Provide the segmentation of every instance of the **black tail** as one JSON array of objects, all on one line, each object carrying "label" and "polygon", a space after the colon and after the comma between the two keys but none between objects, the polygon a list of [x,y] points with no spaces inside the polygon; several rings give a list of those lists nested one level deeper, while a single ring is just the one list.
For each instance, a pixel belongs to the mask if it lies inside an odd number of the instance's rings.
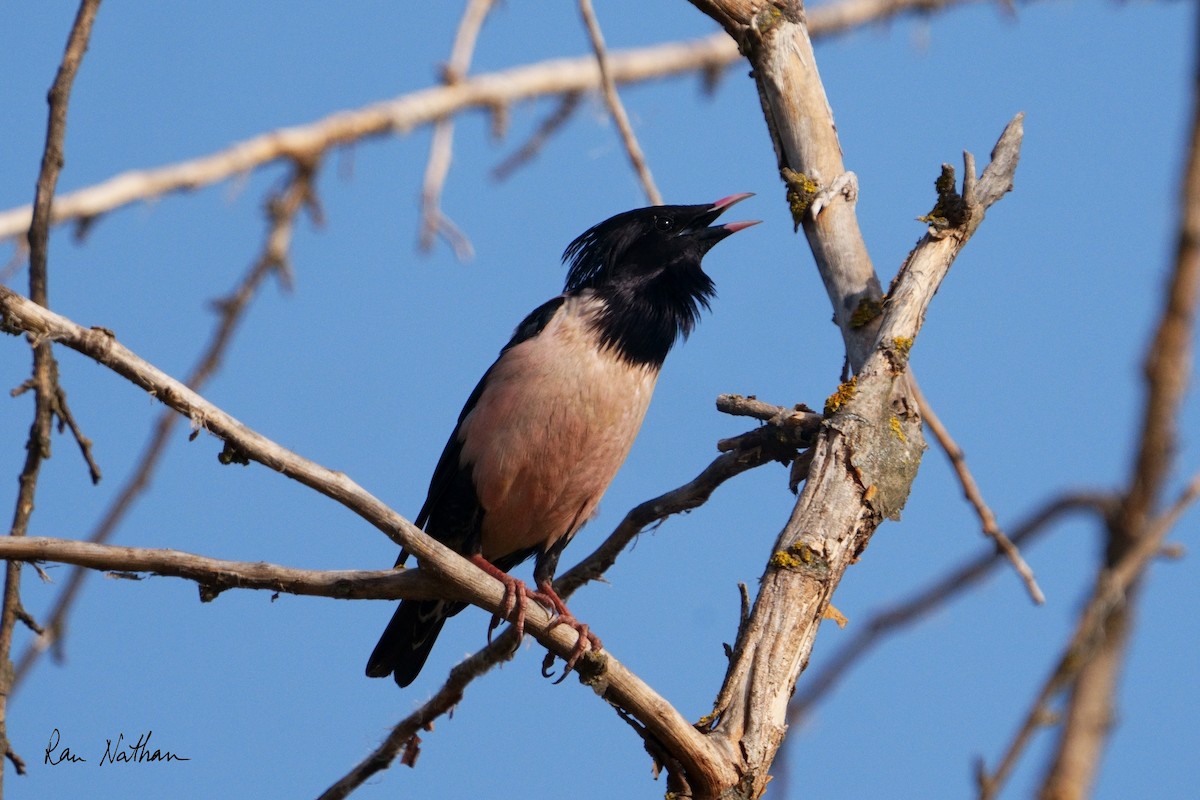
[{"label": "black tail", "polygon": [[425,601],[404,601],[400,604],[367,662],[366,673],[367,677],[384,677],[394,673],[395,682],[402,688],[412,683],[419,674],[447,618],[461,610],[462,604],[436,600]]}]

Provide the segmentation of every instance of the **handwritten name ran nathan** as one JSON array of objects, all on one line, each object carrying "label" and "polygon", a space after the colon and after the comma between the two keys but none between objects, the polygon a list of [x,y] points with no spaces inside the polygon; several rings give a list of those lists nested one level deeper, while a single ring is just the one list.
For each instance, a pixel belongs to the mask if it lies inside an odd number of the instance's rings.
[{"label": "handwritten name ran nathan", "polygon": [[[190,761],[190,758],[178,755],[167,750],[151,749],[150,742],[153,731],[138,735],[136,742],[127,742],[121,732],[116,740],[106,739],[105,749],[98,762],[101,767],[106,764],[167,762],[174,761]],[[55,728],[51,733],[44,757],[44,763],[53,766],[65,763],[85,763],[89,760],[73,752],[70,747],[64,746],[60,748],[61,736],[59,729]]]}]

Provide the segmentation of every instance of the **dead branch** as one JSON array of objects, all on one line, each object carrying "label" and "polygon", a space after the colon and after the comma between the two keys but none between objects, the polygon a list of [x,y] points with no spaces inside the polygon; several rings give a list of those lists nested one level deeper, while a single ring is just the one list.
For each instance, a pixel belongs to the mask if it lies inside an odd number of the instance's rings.
[{"label": "dead branch", "polygon": [[788,427],[766,426],[739,437],[739,444],[718,456],[692,481],[633,508],[598,548],[555,581],[555,589],[565,598],[588,582],[600,578],[615,562],[618,556],[642,531],[672,515],[696,508],[706,502],[716,488],[729,479],[750,469],[775,461],[787,462],[795,457],[797,448],[811,443],[821,423],[820,415],[812,415],[805,420],[806,425]]},{"label": "dead branch", "polygon": [[[440,235],[444,237],[460,260],[469,260],[473,254],[473,248],[467,238],[441,209],[440,200],[452,159],[454,123],[452,117],[447,116],[436,121],[431,139],[430,152],[421,192],[419,246],[424,251],[431,250],[436,237]],[[452,48],[450,59],[443,70],[443,83],[449,86],[463,81],[469,70],[479,32],[493,4],[493,0],[468,0],[459,24]]]},{"label": "dead branch", "polygon": [[[775,546],[745,633],[740,637],[715,716],[714,733],[742,746],[739,771],[754,788],[749,797],[762,788],[786,727],[786,706],[796,679],[804,667],[833,590],[883,518],[896,515],[904,503],[923,448],[916,409],[904,403],[907,355],[934,292],[971,231],[965,225],[949,236],[928,233],[901,269],[881,321],[874,349],[853,382],[844,386],[829,404],[834,412],[819,436],[807,482],[791,518]],[[1020,119],[1010,124],[998,146],[998,155],[1020,147]],[[982,215],[984,207],[975,201],[972,214]]]},{"label": "dead branch", "polygon": [[[91,34],[100,0],[82,0],[70,31],[64,53],[48,96],[49,114],[46,137],[27,237],[30,261],[30,295],[36,305],[48,306],[48,262],[49,232],[55,189],[65,160],[64,142],[70,94]],[[42,462],[50,457],[52,425],[55,415],[64,422],[69,421],[94,479],[99,480],[99,469],[91,458],[90,441],[83,437],[66,406],[65,395],[58,381],[58,369],[49,342],[30,338],[33,349],[33,372],[31,383],[34,393],[34,413],[26,448],[26,459],[18,479],[19,487],[9,538],[15,540],[26,536],[34,504]],[[25,774],[24,762],[14,750],[7,736],[7,701],[12,689],[13,676],[10,658],[14,629],[23,609],[20,597],[21,564],[10,562],[6,565],[2,610],[0,616],[0,746],[18,774]],[[3,765],[0,761],[0,790],[2,794]]]},{"label": "dead branch", "polygon": [[[501,609],[504,591],[500,583],[417,528],[342,473],[335,472],[299,456],[249,428],[121,345],[110,330],[100,328],[86,329],[0,285],[0,330],[29,332],[40,340],[55,341],[79,352],[116,372],[225,442],[220,460],[226,463],[255,461],[287,476],[346,506],[415,556],[421,565],[438,579],[454,586],[454,594],[495,614]],[[623,708],[645,725],[650,734],[674,755],[701,786],[729,785],[735,780],[729,760],[667,702],[607,651],[585,657],[580,666],[581,677],[607,701]],[[525,629],[552,652],[565,660],[575,648],[575,633],[552,625],[551,614],[532,603],[525,617]]]},{"label": "dead branch", "polygon": [[940,419],[933,411],[914,378],[909,388],[918,404],[923,422],[945,453],[960,482],[965,497],[974,509],[981,522],[983,533],[994,541],[998,550],[1005,555],[1023,582],[1034,603],[1040,605],[1045,603],[1045,597],[1031,569],[1022,556],[1016,543],[1004,533],[990,508],[984,500],[981,492],[966,462],[964,453]]},{"label": "dead branch", "polygon": [[432,729],[433,721],[448,713],[461,701],[467,685],[487,672],[498,663],[511,658],[517,647],[515,629],[510,626],[487,646],[468,657],[451,669],[447,680],[431,699],[397,724],[379,746],[321,795],[317,800],[342,800],[376,773],[388,768],[397,755],[403,751],[402,763],[410,767],[415,765],[421,742],[419,731]]},{"label": "dead branch", "polygon": [[[1163,542],[1185,510],[1200,497],[1200,475],[1196,475],[1168,510],[1148,523],[1143,536],[1114,565],[1099,572],[1092,595],[1056,665],[1042,687],[996,770],[990,774],[979,763],[976,775],[981,800],[996,797],[1033,735],[1051,715],[1051,701],[1062,691],[1074,686],[1073,693],[1079,693],[1078,684],[1085,672],[1098,664],[1108,672],[1119,667],[1121,650],[1128,636],[1119,636],[1115,651],[1112,640],[1114,615],[1128,611],[1135,585],[1151,562],[1161,551]],[[1076,742],[1072,745],[1083,749],[1063,754],[1064,740],[1069,738],[1066,731],[1060,739],[1059,758],[1067,762],[1060,767],[1058,758],[1053,764],[1040,796],[1048,797],[1047,792],[1054,789],[1067,792],[1066,796],[1085,796],[1098,760],[1090,758],[1095,742]],[[1112,696],[1112,684],[1106,681],[1108,690],[1100,697],[1089,695],[1088,700],[1102,703],[1108,709]],[[1106,725],[1090,733],[1103,740]],[[1068,776],[1074,783],[1057,783]],[[1127,627],[1128,619],[1120,619],[1120,624]],[[1077,702],[1073,696],[1071,706]]]},{"label": "dead branch", "polygon": [[[555,589],[564,600],[589,581],[597,579],[614,563],[617,556],[642,530],[675,514],[702,505],[720,484],[742,472],[770,461],[769,448],[753,447],[737,452],[725,452],[689,483],[635,507],[595,551],[555,581]],[[407,758],[420,743],[417,731],[432,724],[435,719],[451,710],[461,698],[466,686],[496,665],[510,658],[516,646],[511,625],[502,635],[455,667],[444,685],[429,702],[397,724],[387,738],[369,755],[321,796],[323,800],[345,797],[373,774],[388,767],[401,750],[405,750],[407,765],[412,765]],[[810,427],[820,424],[818,419]]]},{"label": "dead branch", "polygon": [[[243,317],[261,285],[271,274],[276,275],[285,287],[290,285],[290,250],[295,218],[306,207],[315,223],[321,220],[314,187],[315,165],[297,164],[291,178],[265,203],[267,230],[261,253],[232,291],[212,304],[219,314],[212,337],[185,382],[189,388],[199,391],[219,369]],[[159,417],[132,473],[121,487],[87,540],[94,543],[103,543],[109,540],[149,483],[181,418],[172,409],[166,409]],[[26,648],[16,666],[12,688],[17,689],[45,651],[51,647],[60,656],[70,613],[90,571],[76,567],[68,576],[47,619],[46,631]]]},{"label": "dead branch", "polygon": [[[1156,331],[1143,358],[1146,392],[1137,452],[1122,502],[1108,529],[1107,551],[1094,586],[1092,597],[1068,654],[1080,657],[1070,665],[1078,670],[1066,676],[1071,692],[1057,746],[1041,789],[1041,798],[1085,796],[1093,783],[1114,713],[1116,687],[1134,617],[1138,580],[1166,532],[1161,521],[1171,514],[1157,516],[1175,460],[1180,410],[1193,369],[1192,345],[1197,305],[1200,300],[1200,59],[1194,64],[1191,102],[1192,126],[1181,190],[1181,213],[1176,240],[1175,255]],[[1103,629],[1103,640],[1085,655],[1074,651],[1085,625],[1090,629]],[[1124,568],[1130,572],[1121,585],[1116,577]],[[1121,602],[1108,602],[1113,591],[1119,593]],[[1087,619],[1094,610],[1101,615],[1099,621]]]},{"label": "dead branch", "polygon": [[453,588],[436,579],[430,572],[419,570],[306,570],[268,563],[230,561],[174,550],[119,546],[64,539],[26,536],[0,538],[0,559],[30,562],[34,561],[72,564],[88,570],[114,572],[126,575],[142,573],[187,579],[199,584],[203,601],[210,601],[227,589],[248,589],[341,599],[426,599],[453,596]]},{"label": "dead branch", "polygon": [[[210,185],[281,160],[311,162],[333,149],[371,138],[401,134],[469,110],[490,110],[541,97],[598,90],[601,78],[593,55],[568,59],[556,59],[472,77],[450,86],[433,87],[357,109],[340,111],[310,123],[260,134],[208,155],[159,168],[124,172],[93,186],[62,195],[56,200],[51,223],[89,221],[129,204]],[[645,81],[708,69],[719,69],[737,60],[739,54],[727,37],[717,35],[698,40],[623,51],[609,55],[613,80],[619,84]],[[27,206],[0,212],[0,238],[15,236],[28,228],[31,209]]]},{"label": "dead branch", "polygon": [[[992,546],[948,572],[945,576],[854,626],[856,633],[827,660],[819,671],[806,675],[790,705],[788,718],[789,726],[800,724],[817,703],[828,697],[837,684],[848,676],[853,666],[885,639],[924,619],[979,584],[1001,563],[1005,555]],[[1067,513],[1084,511],[1096,514],[1102,522],[1115,510],[1115,495],[1091,492],[1066,493],[1049,502],[1015,527],[1012,541],[1018,545],[1028,545],[1045,533]]]},{"label": "dead branch", "polygon": [[492,177],[497,180],[505,180],[518,169],[533,160],[545,145],[566,123],[578,107],[583,94],[578,92],[569,92],[562,96],[554,110],[546,116],[526,142],[492,169]]},{"label": "dead branch", "polygon": [[609,65],[609,59],[602,32],[590,0],[579,0],[580,11],[587,29],[600,72],[602,93],[610,115],[619,132],[625,151],[651,205],[662,205],[662,198],[656,186],[623,104],[620,99]]},{"label": "dead branch", "polygon": [[[205,156],[158,168],[123,172],[95,185],[56,197],[51,224],[73,222],[84,223],[129,204],[206,186],[256,170],[279,160],[311,161],[327,151],[365,139],[410,132],[414,129],[472,109],[492,110],[541,97],[595,91],[600,88],[600,75],[594,56],[551,60],[478,76],[451,86],[438,86],[357,109],[342,110],[309,124],[262,133]],[[740,60],[736,44],[721,33],[700,39],[611,52],[608,61],[614,83],[621,85],[696,73],[709,76]],[[977,0],[851,0],[809,12],[810,33],[815,37],[840,34],[857,27],[915,13],[926,13],[971,3]],[[16,236],[28,230],[32,208],[25,206],[0,212],[0,240]]]}]

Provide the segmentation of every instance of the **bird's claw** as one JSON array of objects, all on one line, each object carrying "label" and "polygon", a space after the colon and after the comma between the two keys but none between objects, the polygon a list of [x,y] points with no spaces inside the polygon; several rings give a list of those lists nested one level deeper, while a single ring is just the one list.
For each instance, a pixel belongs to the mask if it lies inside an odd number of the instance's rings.
[{"label": "bird's claw", "polygon": [[515,628],[518,641],[523,637],[526,612],[527,596],[531,593],[521,580],[511,579],[504,582],[505,591],[500,610],[494,614],[489,624],[487,638],[491,645],[493,632],[500,626],[501,622],[510,618]]},{"label": "bird's claw", "polygon": [[518,642],[523,638],[527,598],[534,595],[522,581],[511,576],[497,568],[481,556],[477,555],[469,559],[474,563],[501,582],[504,587],[504,593],[499,611],[493,615],[488,627],[487,636],[488,643],[492,644],[492,634],[504,620],[515,614],[512,619],[516,632]]},{"label": "bird's claw", "polygon": [[[561,675],[554,681],[555,685],[561,683],[574,669],[580,658],[589,651],[597,651],[603,648],[599,638],[591,632],[588,625],[581,622],[568,612],[564,614],[560,612],[549,624],[547,631],[551,630],[559,625],[566,625],[577,631],[578,637],[574,648],[567,658]],[[553,654],[548,654],[546,659],[543,663],[542,673],[544,677],[548,678],[552,677]]]},{"label": "bird's claw", "polygon": [[[563,672],[554,683],[561,683],[575,667],[579,660],[586,652],[602,650],[602,643],[596,635],[590,632],[589,626],[579,621],[568,609],[549,581],[544,581],[539,583],[537,592],[530,592],[530,596],[545,606],[555,615],[547,627],[547,632],[560,625],[567,625],[578,633],[576,645],[565,661]],[[551,678],[554,655],[548,654],[543,664],[542,671],[543,677]]]},{"label": "bird's claw", "polygon": [[[602,650],[602,643],[596,635],[590,632],[589,626],[581,622],[570,612],[549,581],[540,582],[538,591],[530,590],[522,581],[497,568],[477,553],[469,559],[486,572],[500,581],[504,587],[504,594],[498,611],[493,616],[488,627],[487,638],[490,645],[493,633],[504,620],[511,618],[519,642],[523,637],[528,599],[532,599],[546,607],[554,616],[547,628],[547,632],[560,625],[567,625],[578,633],[576,644],[565,661],[563,672],[554,683],[561,683],[573,669],[586,652]],[[543,664],[542,673],[544,677],[552,678],[553,655],[548,655]]]}]

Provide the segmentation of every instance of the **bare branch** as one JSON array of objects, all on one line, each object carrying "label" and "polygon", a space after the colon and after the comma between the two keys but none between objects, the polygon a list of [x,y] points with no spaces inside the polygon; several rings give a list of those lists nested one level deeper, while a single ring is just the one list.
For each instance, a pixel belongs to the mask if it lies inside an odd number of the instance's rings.
[{"label": "bare branch", "polygon": [[633,508],[616,528],[596,550],[555,581],[556,591],[565,598],[585,584],[600,577],[614,564],[617,557],[640,532],[672,515],[694,509],[705,503],[718,486],[738,474],[773,461],[789,461],[796,455],[796,448],[811,443],[821,423],[819,415],[811,415],[804,426],[792,426],[785,431],[773,426],[765,426],[740,437],[739,445],[724,452],[690,482]]},{"label": "bare branch", "polygon": [[[100,0],[82,0],[70,31],[62,60],[48,95],[49,117],[45,143],[28,232],[30,268],[29,283],[32,302],[43,307],[48,306],[48,255],[50,222],[55,190],[64,161],[64,142],[70,94],[91,34]],[[99,471],[91,457],[90,442],[80,434],[66,406],[65,397],[58,382],[58,369],[49,343],[32,338],[33,358],[34,417],[26,447],[26,458],[18,480],[19,488],[9,539],[14,540],[26,536],[33,509],[42,461],[50,457],[50,442],[53,419],[56,413],[64,421],[69,419],[95,480],[99,478]],[[15,625],[23,609],[20,597],[21,564],[10,562],[6,566],[2,610],[0,614],[0,745],[18,773],[24,775],[25,765],[13,749],[7,735],[7,701],[12,689],[13,675],[10,658]],[[2,795],[3,765],[0,761],[0,791]]]},{"label": "bare branch", "polygon": [[524,144],[492,169],[492,177],[497,180],[507,179],[512,173],[532,160],[555,133],[563,127],[578,107],[582,96],[581,92],[568,92],[562,96],[556,108],[547,116]]},{"label": "bare branch", "polygon": [[[980,583],[1000,564],[1004,554],[996,548],[987,549],[948,572],[945,576],[854,626],[855,635],[825,661],[820,671],[806,675],[790,705],[788,715],[789,725],[799,724],[818,702],[826,698],[839,682],[848,676],[853,666],[885,639],[920,621]],[[1098,515],[1103,522],[1115,508],[1116,496],[1089,492],[1077,492],[1063,495],[1049,502],[1016,527],[1012,539],[1014,544],[1027,545],[1046,532],[1062,517],[1071,512],[1088,511]]]},{"label": "bare branch", "polygon": [[[934,292],[984,214],[970,160],[959,215],[925,236],[899,271],[885,308],[879,301],[881,293],[854,217],[855,181],[843,167],[832,116],[817,74],[801,7],[796,3],[775,3],[761,11],[747,2],[692,2],[722,21],[749,57],[797,223],[803,226],[830,296],[857,376],[827,401],[828,418],[814,447],[806,485],[769,561],[754,608],[734,650],[731,666],[711,716],[712,736],[737,744],[738,770],[751,797],[762,791],[786,727],[786,706],[799,672],[804,668],[833,591],[883,518],[896,516],[905,502],[924,447],[915,403],[906,394],[908,355]],[[1006,129],[997,150],[1012,171],[1020,137],[1019,118]]]},{"label": "bare branch", "polygon": [[[835,321],[841,330],[852,370],[858,371],[871,351],[883,292],[863,239],[854,210],[857,198],[856,180],[845,166],[833,116],[818,72],[802,3],[792,0],[761,6],[748,0],[691,0],[695,6],[722,24],[750,61],[765,120],[776,153],[778,170],[787,188],[787,196],[795,225],[802,228],[831,302]],[[864,315],[859,307],[876,309],[875,315]]]},{"label": "bare branch", "polygon": [[[51,223],[90,220],[126,205],[173,193],[201,188],[282,160],[312,162],[329,150],[371,138],[405,133],[467,110],[488,110],[542,97],[591,91],[600,87],[600,74],[593,55],[567,59],[556,59],[473,77],[453,85],[432,87],[358,109],[340,111],[308,124],[266,132],[205,156],[159,168],[124,172],[100,183],[57,198]],[[609,64],[615,83],[639,82],[727,66],[739,58],[736,48],[723,34],[700,39],[611,53]],[[0,212],[0,239],[13,236],[29,228],[30,206]]]},{"label": "bare branch", "polygon": [[0,538],[0,558],[15,561],[52,561],[59,564],[72,564],[90,570],[131,573],[146,572],[166,577],[182,578],[199,583],[202,600],[210,601],[227,589],[255,589],[316,597],[334,597],[339,600],[425,600],[453,595],[455,590],[422,570],[302,570],[261,561],[231,561],[165,549],[126,547],[36,536]]},{"label": "bare branch", "polygon": [[[796,224],[805,231],[846,343],[848,360],[857,375],[826,402],[828,418],[815,446],[806,485],[769,561],[753,611],[737,643],[729,672],[712,715],[713,735],[738,744],[740,773],[751,797],[762,791],[784,732],[787,700],[806,661],[832,594],[847,567],[857,558],[883,517],[897,515],[908,494],[924,446],[915,402],[906,396],[908,354],[934,292],[984,214],[971,163],[958,215],[920,241],[898,274],[886,307],[855,217],[856,181],[844,166],[832,116],[818,73],[800,2],[776,2],[761,8],[746,0],[693,0],[693,4],[722,23],[749,58]],[[990,182],[1015,168],[1021,130],[1017,119],[1001,138]]]},{"label": "bare branch", "polygon": [[[1180,515],[1200,497],[1200,474],[1194,476],[1169,510],[1148,523],[1145,533],[1113,566],[1099,573],[1091,599],[1081,615],[1074,632],[1053,670],[1040,691],[996,770],[989,775],[981,764],[977,772],[981,800],[996,797],[1032,736],[1050,715],[1050,704],[1055,696],[1078,680],[1082,672],[1110,651],[1113,613],[1127,608],[1132,599],[1129,594],[1152,560],[1159,555],[1165,538],[1174,527]],[[1091,784],[1091,776],[1086,773],[1072,777],[1085,782],[1070,784],[1076,790]],[[1062,779],[1065,775],[1052,768],[1047,784],[1043,788],[1043,797],[1051,779]],[[1074,761],[1072,767],[1095,767],[1097,761]],[[1104,661],[1107,670],[1117,666]],[[1071,755],[1077,758],[1083,754],[1077,751]],[[1111,689],[1105,696],[1111,698]]]},{"label": "bare branch", "polygon": [[342,599],[428,599],[453,596],[453,588],[423,570],[307,570],[260,562],[242,562],[223,560],[175,550],[129,547],[53,538],[27,537],[0,537],[0,558],[12,561],[37,561],[70,564],[91,570],[125,573],[147,573],[190,580],[200,585],[202,599],[208,602],[227,589],[249,589]]},{"label": "bare branch", "polygon": [[[331,149],[369,138],[403,133],[470,109],[490,110],[545,96],[576,94],[600,89],[600,77],[594,56],[546,61],[478,76],[453,86],[438,86],[361,108],[340,111],[306,125],[263,133],[206,156],[154,169],[126,171],[100,183],[57,197],[51,224],[88,221],[129,204],[206,186],[249,172],[279,160],[310,160]],[[615,84],[635,83],[694,73],[713,75],[741,59],[736,44],[723,34],[609,53],[608,64]],[[924,13],[973,3],[978,0],[852,0],[811,10],[808,16],[811,36],[835,35],[858,27],[912,13]],[[32,207],[24,206],[0,212],[0,239],[11,238],[28,230]]]},{"label": "bare branch", "polygon": [[776,426],[791,426],[798,425],[806,427],[819,424],[823,417],[802,404],[797,404],[790,408],[775,405],[761,401],[754,397],[745,397],[740,395],[724,394],[717,397],[717,410],[727,414],[752,417]]},{"label": "bare branch", "polygon": [[403,763],[411,767],[415,765],[421,740],[417,732],[430,729],[437,718],[451,711],[461,700],[467,685],[490,670],[495,665],[512,657],[517,645],[514,628],[510,626],[488,645],[462,661],[451,670],[447,680],[431,699],[397,724],[385,739],[376,749],[321,795],[319,800],[342,800],[376,773],[388,768],[397,755],[403,751]]},{"label": "bare branch", "polygon": [[1034,602],[1039,605],[1044,604],[1045,598],[1030,568],[1023,558],[1016,544],[1004,533],[990,508],[986,503],[974,478],[966,464],[965,455],[931,407],[914,378],[910,384],[910,389],[919,406],[922,420],[946,454],[960,482],[965,497],[975,510],[981,521],[983,533],[994,541],[998,550],[1004,554],[1017,572]]},{"label": "bare branch", "polygon": [[[186,381],[187,387],[198,391],[218,370],[251,300],[269,275],[276,274],[286,286],[289,280],[289,254],[295,219],[302,208],[308,208],[315,221],[320,220],[314,187],[315,165],[297,164],[293,175],[280,190],[269,197],[265,205],[268,227],[261,253],[237,285],[229,294],[212,304],[220,314],[211,339]],[[101,543],[109,540],[148,484],[181,417],[174,410],[166,409],[159,417],[133,472],[122,486],[88,538],[90,542]],[[46,625],[46,633],[25,649],[16,667],[13,687],[19,687],[44,652],[52,646],[61,655],[61,644],[66,634],[69,615],[89,572],[81,567],[71,571],[58,595]]]},{"label": "bare branch", "polygon": [[[561,597],[568,598],[588,581],[596,579],[613,564],[621,551],[645,528],[672,515],[701,505],[721,483],[742,472],[770,461],[763,448],[721,455],[693,481],[634,508],[598,549],[555,581],[555,589]],[[420,742],[417,731],[430,725],[434,719],[448,712],[461,698],[466,685],[512,655],[516,645],[511,625],[500,637],[456,666],[443,686],[430,701],[398,724],[380,746],[322,795],[321,800],[344,797],[376,772],[387,768],[401,750],[405,751],[405,763],[410,766]],[[645,736],[644,728],[638,731]]]},{"label": "bare branch", "polygon": [[[107,329],[85,329],[0,285],[0,329],[27,331],[40,339],[59,342],[97,361],[153,394],[158,399],[226,442],[221,458],[225,463],[254,461],[282,473],[349,508],[415,556],[437,578],[453,584],[456,595],[495,614],[501,610],[505,591],[498,581],[417,528],[344,475],[311,462],[262,436],[128,350]],[[608,702],[619,705],[643,723],[651,734],[673,753],[701,786],[729,785],[736,779],[729,761],[675,709],[606,650],[585,656],[579,667],[580,677]],[[555,654],[565,659],[576,648],[576,634],[554,624],[549,612],[532,603],[525,616],[525,630]]]},{"label": "bare branch", "polygon": [[580,11],[586,26],[600,72],[602,90],[606,105],[619,132],[628,157],[651,205],[662,205],[662,198],[654,182],[642,150],[633,131],[626,111],[620,99],[611,73],[603,35],[590,0],[579,0]]},{"label": "bare branch", "polygon": [[[448,115],[436,122],[431,140],[430,151],[421,193],[421,217],[419,243],[421,250],[430,251],[437,235],[445,236],[460,260],[472,258],[473,249],[468,240],[440,208],[440,198],[452,159],[454,123]],[[443,82],[450,87],[464,80],[469,70],[479,32],[493,4],[493,0],[468,0],[458,27],[449,61],[443,71]]]},{"label": "bare branch", "polygon": [[[1112,719],[1116,687],[1134,617],[1137,579],[1151,555],[1146,555],[1126,583],[1128,594],[1122,588],[1122,602],[1107,603],[1109,572],[1115,573],[1137,553],[1146,553],[1151,545],[1157,550],[1155,527],[1170,514],[1155,520],[1175,458],[1180,410],[1193,369],[1192,345],[1197,305],[1200,300],[1200,57],[1193,66],[1191,106],[1192,127],[1181,189],[1181,215],[1176,241],[1175,256],[1157,328],[1144,359],[1146,390],[1138,447],[1124,499],[1109,528],[1105,562],[1095,582],[1092,600],[1081,622],[1103,631],[1103,641],[1082,654],[1067,650],[1081,659],[1063,679],[1072,687],[1057,748],[1041,790],[1041,797],[1061,796],[1066,791],[1085,793],[1094,781]],[[1086,620],[1087,614],[1097,608],[1105,609],[1100,620]],[[1010,761],[1007,756],[998,772],[1000,781]],[[1009,748],[1014,760],[1018,747]],[[980,781],[986,790],[991,784]]]}]

